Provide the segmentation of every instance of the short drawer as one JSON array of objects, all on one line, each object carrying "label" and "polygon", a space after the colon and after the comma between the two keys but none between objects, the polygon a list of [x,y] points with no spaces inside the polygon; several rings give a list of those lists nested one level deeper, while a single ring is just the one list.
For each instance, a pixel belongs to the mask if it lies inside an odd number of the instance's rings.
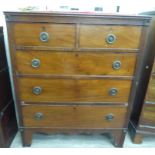
[{"label": "short drawer", "polygon": [[14,35],[15,43],[16,45],[31,46],[43,46],[60,47],[60,48],[63,47],[73,48],[75,44],[75,28],[74,24],[37,24],[33,23],[33,24],[24,23],[19,23],[14,25]]},{"label": "short drawer", "polygon": [[145,106],[143,108],[142,113],[141,124],[146,125],[155,126],[155,104],[145,104]]},{"label": "short drawer", "polygon": [[149,83],[148,88],[148,90],[146,96],[146,100],[151,102],[155,102],[155,77],[152,76]]},{"label": "short drawer", "polygon": [[134,72],[136,60],[136,55],[135,53],[121,54],[98,52],[64,52],[42,51],[17,51],[16,54],[16,61],[18,73],[23,74],[50,74],[61,75],[59,74],[66,75],[109,75],[128,76],[132,76]]},{"label": "short drawer", "polygon": [[67,103],[80,102],[88,102],[92,103],[97,102],[117,102],[121,103],[124,102],[128,102],[128,98],[130,93],[131,82],[133,81],[127,80],[123,80],[101,79],[61,79],[63,78],[57,79],[52,78],[54,79],[45,78],[47,79],[33,78],[18,78],[19,90],[20,97],[21,101],[38,103],[39,102],[63,102]]},{"label": "short drawer", "polygon": [[81,48],[124,48],[139,49],[140,45],[140,41],[141,35],[142,27],[138,26],[109,26],[85,25],[81,25],[80,28],[80,36],[79,43]]},{"label": "short drawer", "polygon": [[25,127],[48,127],[57,128],[61,127],[66,128],[89,128],[93,129],[102,128],[121,128],[124,126],[125,118],[127,110],[126,107],[118,107],[98,106],[36,106],[30,105],[28,106],[24,106],[22,107],[23,119],[23,123]]}]

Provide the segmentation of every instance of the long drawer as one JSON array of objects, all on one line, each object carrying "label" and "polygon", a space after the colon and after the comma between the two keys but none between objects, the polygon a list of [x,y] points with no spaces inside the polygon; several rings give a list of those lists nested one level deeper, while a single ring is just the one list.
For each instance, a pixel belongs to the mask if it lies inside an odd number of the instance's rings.
[{"label": "long drawer", "polygon": [[118,107],[98,106],[39,106],[27,105],[29,106],[24,106],[22,107],[23,119],[23,123],[25,127],[45,127],[60,128],[58,127],[65,128],[89,128],[93,129],[102,128],[121,128],[124,126],[125,116],[127,111],[127,107]]},{"label": "long drawer", "polygon": [[151,102],[155,102],[155,77],[153,76],[152,76],[149,83],[148,88],[147,95],[146,96],[146,100]]},{"label": "long drawer", "polygon": [[43,46],[60,47],[64,47],[73,48],[75,45],[75,25],[73,24],[50,24],[32,23],[34,24],[26,23],[19,23],[14,25],[14,32],[15,43],[16,45],[33,46]]},{"label": "long drawer", "polygon": [[155,104],[145,104],[143,108],[142,113],[141,123],[142,125],[146,125],[155,126]]},{"label": "long drawer", "polygon": [[18,73],[23,74],[54,74],[59,75],[57,74],[70,75],[105,75],[132,76],[134,72],[136,60],[136,54],[134,53],[116,53],[118,54],[113,53],[105,52],[107,53],[101,52],[64,52],[42,51],[17,51],[16,54],[16,59],[17,69]]},{"label": "long drawer", "polygon": [[47,78],[42,79],[38,78],[18,78],[19,90],[20,99],[21,101],[30,102],[64,102],[68,103],[77,102],[116,102],[128,102],[128,98],[130,93],[131,82],[133,81],[128,80],[124,80],[102,79],[62,79],[64,78],[56,79],[51,79]]},{"label": "long drawer", "polygon": [[79,42],[79,46],[82,48],[128,48],[139,49],[140,45],[140,41],[142,28],[138,26],[107,26],[99,25],[101,26],[91,25],[81,25],[80,28],[80,32],[79,36],[80,36]]}]

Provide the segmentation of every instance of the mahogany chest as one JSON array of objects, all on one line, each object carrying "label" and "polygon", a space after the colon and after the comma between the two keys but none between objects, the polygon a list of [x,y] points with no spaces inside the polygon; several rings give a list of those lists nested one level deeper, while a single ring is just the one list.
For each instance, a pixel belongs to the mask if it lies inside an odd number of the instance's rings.
[{"label": "mahogany chest", "polygon": [[138,80],[138,71],[141,65],[144,54],[150,52],[145,49],[145,42],[148,32],[151,18],[142,16],[129,16],[111,15],[72,13],[35,12],[5,12],[5,15],[7,24],[14,83],[14,87],[16,95],[16,101],[19,123],[19,127],[22,134],[23,145],[27,146],[31,145],[32,135],[37,132],[50,133],[109,133],[113,136],[114,145],[118,147],[122,147],[127,129],[134,96],[136,89],[136,83]]},{"label": "mahogany chest", "polygon": [[[148,63],[150,67],[148,68],[148,72],[144,71],[145,70],[146,70],[144,65],[143,67],[140,80],[140,84],[139,88],[137,92],[137,97],[136,97],[133,105],[133,109],[130,122],[130,129],[131,137],[134,143],[141,143],[143,139],[143,136],[148,135],[154,135],[155,137],[155,59],[154,61],[155,55],[155,19],[152,20],[151,32],[148,39],[148,49],[150,54],[149,56]],[[138,96],[141,96],[141,98],[138,98]],[[142,90],[144,89],[145,91]]]},{"label": "mahogany chest", "polygon": [[9,147],[17,131],[17,125],[16,121],[14,105],[11,90],[10,81],[9,76],[7,63],[5,50],[4,43],[3,29],[4,28],[0,27],[0,148],[5,147]]}]

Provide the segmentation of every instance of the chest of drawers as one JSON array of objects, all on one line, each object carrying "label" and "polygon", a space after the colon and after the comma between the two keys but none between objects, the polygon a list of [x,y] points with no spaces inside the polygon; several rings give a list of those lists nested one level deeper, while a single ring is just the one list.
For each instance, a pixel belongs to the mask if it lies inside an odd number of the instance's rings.
[{"label": "chest of drawers", "polygon": [[[133,111],[131,116],[130,125],[130,129],[131,137],[134,143],[141,143],[143,139],[143,136],[150,135],[152,136],[153,134],[155,137],[155,59],[154,61],[155,53],[155,19],[153,19],[152,26],[152,31],[151,35],[149,35],[148,41],[150,53],[149,60],[148,58],[150,65],[150,69],[147,71],[149,72],[143,71],[143,76],[141,76],[140,81],[140,85],[144,85],[142,86],[146,87],[145,92],[142,92],[143,89],[141,87],[137,92],[138,94],[133,105]],[[143,94],[144,93],[140,99],[138,99],[139,94]],[[145,67],[143,67],[143,70],[145,70]],[[145,80],[148,79],[147,81]]]},{"label": "chest of drawers", "polygon": [[138,80],[138,70],[142,62],[144,54],[148,52],[145,48],[145,41],[147,36],[150,23],[150,17],[136,16],[122,16],[86,14],[66,13],[53,13],[47,12],[41,13],[5,12],[5,15],[7,24],[9,41],[13,72],[14,84],[16,95],[16,102],[19,118],[20,125],[19,127],[22,134],[23,145],[31,145],[32,134],[36,132],[57,133],[110,133],[113,137],[115,146],[122,147],[128,123],[134,95],[136,90],[136,80]]},{"label": "chest of drawers", "polygon": [[17,125],[16,121],[14,105],[11,90],[10,81],[9,76],[7,63],[5,49],[4,44],[3,27],[0,27],[0,148],[2,148],[9,147],[13,139],[16,134],[17,130]]}]

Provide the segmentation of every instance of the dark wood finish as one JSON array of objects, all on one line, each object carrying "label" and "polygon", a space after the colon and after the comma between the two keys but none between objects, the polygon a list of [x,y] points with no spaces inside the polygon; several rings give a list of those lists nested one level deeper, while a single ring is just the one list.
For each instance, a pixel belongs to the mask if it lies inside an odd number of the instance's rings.
[{"label": "dark wood finish", "polygon": [[0,26],[0,72],[5,69],[6,69],[7,65],[6,54],[4,51],[5,47],[4,42],[3,29],[4,28]]},{"label": "dark wood finish", "polygon": [[[143,48],[148,32],[148,27],[150,24],[150,17],[138,16],[131,16],[83,14],[57,13],[48,12],[44,13],[38,12],[34,13],[10,12],[5,12],[6,19],[7,23],[11,58],[13,70],[13,77],[15,85],[16,100],[17,109],[19,117],[20,128],[22,135],[23,146],[31,146],[32,135],[37,132],[50,133],[60,132],[71,133],[93,132],[102,133],[110,133],[114,140],[114,145],[122,148],[128,123],[133,101],[131,98],[135,96],[137,84],[138,71],[144,57],[148,51]],[[43,24],[52,37],[52,32],[56,38],[53,38],[54,43],[50,41],[41,43],[38,37]],[[114,122],[109,126],[105,121],[100,119],[107,112],[113,112],[118,117],[118,121]],[[33,114],[42,111],[47,115],[49,119],[45,119],[42,124],[35,120]],[[108,45],[105,39],[110,32],[117,36],[114,44]],[[112,70],[112,63],[115,59],[121,59],[122,67],[118,70]],[[41,63],[40,67],[34,69],[30,66],[33,57],[40,59]],[[32,89],[36,86],[44,87],[40,95],[33,95]],[[109,88],[119,87],[117,96],[109,96]],[[62,37],[55,26],[55,32],[52,25],[59,25],[60,31],[63,34]],[[67,31],[61,27],[63,25],[71,28]],[[61,121],[61,113],[67,113]],[[28,32],[34,29],[34,36]],[[51,121],[54,122],[55,126],[52,126]],[[27,33],[23,34],[23,28]],[[89,129],[84,129],[85,125]],[[27,35],[29,40],[25,39]],[[35,25],[37,27],[35,32]]]},{"label": "dark wood finish", "polygon": [[4,43],[3,30],[1,26],[0,28],[0,148],[2,148],[9,147],[13,139],[16,134],[17,130],[17,124],[15,114],[14,104],[12,96],[10,81],[9,76],[7,63],[5,50]]},{"label": "dark wood finish", "polygon": [[9,147],[13,140],[17,132],[17,123],[16,119],[15,114],[14,104],[13,101],[11,101],[1,110],[0,115],[1,113],[0,120],[0,145],[1,143],[0,147],[3,148]]},{"label": "dark wood finish", "polygon": [[143,136],[148,135],[155,135],[155,123],[154,119],[155,119],[154,111],[155,107],[155,86],[154,73],[154,69],[155,45],[155,21],[153,18],[149,34],[147,39],[146,48],[149,52],[149,54],[145,56],[143,62],[144,62],[141,68],[140,76],[139,85],[137,93],[137,97],[135,97],[133,109],[132,113],[129,127],[131,135],[131,137],[134,143],[138,143],[136,144],[142,143],[143,137]]},{"label": "dark wood finish", "polygon": [[10,88],[10,81],[9,83],[10,78],[9,80],[8,70],[9,69],[5,68],[6,69],[1,72],[0,73],[0,88],[1,86],[0,93],[0,109],[4,108],[4,105],[5,107],[7,103],[12,99],[12,95],[10,91],[11,91]]},{"label": "dark wood finish", "polygon": [[[96,15],[95,13],[89,14],[84,13],[62,12],[51,12],[45,11],[47,12],[35,12],[37,13],[31,12],[9,12],[5,12],[6,21],[9,22],[21,22],[40,23],[75,23],[88,24],[92,24],[101,25],[99,24],[110,25],[112,24],[117,25],[130,25],[143,26],[147,26],[150,24],[150,20],[148,17],[144,16],[140,15],[142,16],[121,15],[101,14],[97,13]],[[31,20],[35,18],[35,20]]]},{"label": "dark wood finish", "polygon": [[[117,54],[109,52],[106,53],[102,52],[66,52],[44,51],[17,51],[16,53],[17,65],[17,70],[18,74],[43,74],[64,75],[101,75],[128,76],[132,76],[134,72],[136,62],[136,58],[137,54],[133,53],[123,53],[125,54],[117,53]],[[36,68],[32,67],[32,60],[37,58],[40,62],[40,66]],[[112,65],[116,61],[120,61],[121,65],[120,69],[114,69]]]}]

